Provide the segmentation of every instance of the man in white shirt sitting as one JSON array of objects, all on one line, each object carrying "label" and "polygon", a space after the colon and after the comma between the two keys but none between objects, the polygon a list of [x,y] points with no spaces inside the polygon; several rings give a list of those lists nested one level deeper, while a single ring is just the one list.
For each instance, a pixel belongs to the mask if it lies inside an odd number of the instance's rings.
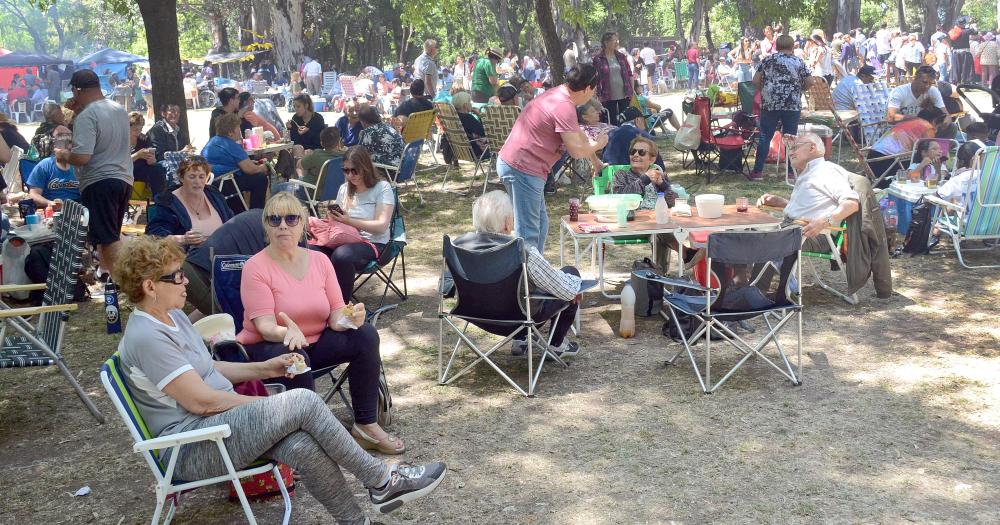
[{"label": "man in white shirt sitting", "polygon": [[797,174],[795,185],[789,199],[766,193],[758,200],[757,205],[784,209],[785,223],[804,222],[803,235],[807,238],[802,249],[817,252],[828,252],[830,248],[826,242],[814,238],[831,226],[839,227],[844,219],[860,210],[860,196],[852,189],[849,179],[850,173],[838,165],[824,159],[825,147],[821,138],[813,133],[802,133],[788,149],[790,161]]},{"label": "man in white shirt sitting", "polygon": [[858,70],[857,75],[849,75],[845,77],[838,82],[836,87],[832,92],[832,98],[835,110],[856,110],[857,107],[854,94],[856,85],[859,81],[863,84],[870,84],[874,82],[875,69],[869,65],[865,65]]},{"label": "man in white shirt sitting", "polygon": [[914,117],[928,103],[948,114],[940,91],[936,86],[936,73],[932,67],[924,65],[917,68],[915,78],[909,83],[898,86],[891,91],[888,104],[887,117],[888,122],[899,122]]}]

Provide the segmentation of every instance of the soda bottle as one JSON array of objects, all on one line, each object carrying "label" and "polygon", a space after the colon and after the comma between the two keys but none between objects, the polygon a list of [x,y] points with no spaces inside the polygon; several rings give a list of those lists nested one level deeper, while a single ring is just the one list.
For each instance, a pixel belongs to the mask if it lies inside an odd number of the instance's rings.
[{"label": "soda bottle", "polygon": [[121,322],[119,311],[118,297],[116,285],[109,279],[105,285],[104,293],[106,306],[105,307],[107,330],[107,334],[119,333],[122,331]]},{"label": "soda bottle", "polygon": [[884,218],[887,241],[887,247],[890,254],[894,252],[896,248],[896,236],[898,225],[899,216],[895,201],[889,201],[886,208]]}]

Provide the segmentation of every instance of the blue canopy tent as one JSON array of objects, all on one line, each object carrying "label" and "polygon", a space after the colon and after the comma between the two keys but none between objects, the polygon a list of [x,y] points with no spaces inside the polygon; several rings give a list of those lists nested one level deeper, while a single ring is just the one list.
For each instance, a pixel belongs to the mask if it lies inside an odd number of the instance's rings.
[{"label": "blue canopy tent", "polygon": [[77,68],[91,68],[97,73],[101,80],[102,88],[106,91],[110,91],[111,87],[108,83],[111,74],[117,74],[120,78],[124,78],[127,67],[137,62],[148,62],[147,58],[122,51],[109,48],[105,48],[96,52],[76,60]]}]

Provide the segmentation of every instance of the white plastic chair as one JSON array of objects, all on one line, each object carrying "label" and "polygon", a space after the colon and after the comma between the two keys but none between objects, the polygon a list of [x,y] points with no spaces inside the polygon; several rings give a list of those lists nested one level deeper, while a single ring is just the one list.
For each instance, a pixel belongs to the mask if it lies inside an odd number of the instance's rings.
[{"label": "white plastic chair", "polygon": [[18,115],[23,115],[26,120],[30,120],[27,110],[27,102],[23,100],[15,100],[15,102],[10,105],[10,110],[11,116],[15,121],[17,123],[21,123],[20,116]]},{"label": "white plastic chair", "polygon": [[3,178],[7,186],[7,193],[11,194],[23,192],[23,182],[19,172],[19,162],[24,152],[17,146],[10,146],[11,154],[10,159],[3,168]]}]

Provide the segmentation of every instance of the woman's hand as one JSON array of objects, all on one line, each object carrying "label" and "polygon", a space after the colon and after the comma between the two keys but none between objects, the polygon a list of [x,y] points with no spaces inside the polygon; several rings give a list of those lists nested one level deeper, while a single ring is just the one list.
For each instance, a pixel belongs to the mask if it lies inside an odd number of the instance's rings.
[{"label": "woman's hand", "polygon": [[186,245],[190,245],[194,246],[202,244],[207,238],[204,234],[199,231],[194,230],[190,230],[183,235],[182,244]]},{"label": "woman's hand", "polygon": [[351,218],[344,213],[335,209],[328,209],[327,217],[332,220],[345,224],[349,224],[350,219]]},{"label": "woman's hand", "polygon": [[360,327],[363,325],[366,319],[366,310],[363,303],[358,303],[353,306],[354,310],[351,316],[351,319],[354,325]]},{"label": "woman's hand", "polygon": [[646,171],[646,174],[654,185],[659,185],[662,181],[662,172],[654,167],[652,167]]},{"label": "woman's hand", "polygon": [[291,350],[298,350],[304,348],[309,345],[304,335],[298,327],[285,312],[280,312],[278,315],[279,319],[282,321],[286,328],[286,332],[282,342],[287,347]]},{"label": "woman's hand", "polygon": [[265,375],[263,379],[275,377],[282,377],[291,378],[295,375],[288,372],[288,367],[293,364],[292,352],[274,357],[261,363]]}]

